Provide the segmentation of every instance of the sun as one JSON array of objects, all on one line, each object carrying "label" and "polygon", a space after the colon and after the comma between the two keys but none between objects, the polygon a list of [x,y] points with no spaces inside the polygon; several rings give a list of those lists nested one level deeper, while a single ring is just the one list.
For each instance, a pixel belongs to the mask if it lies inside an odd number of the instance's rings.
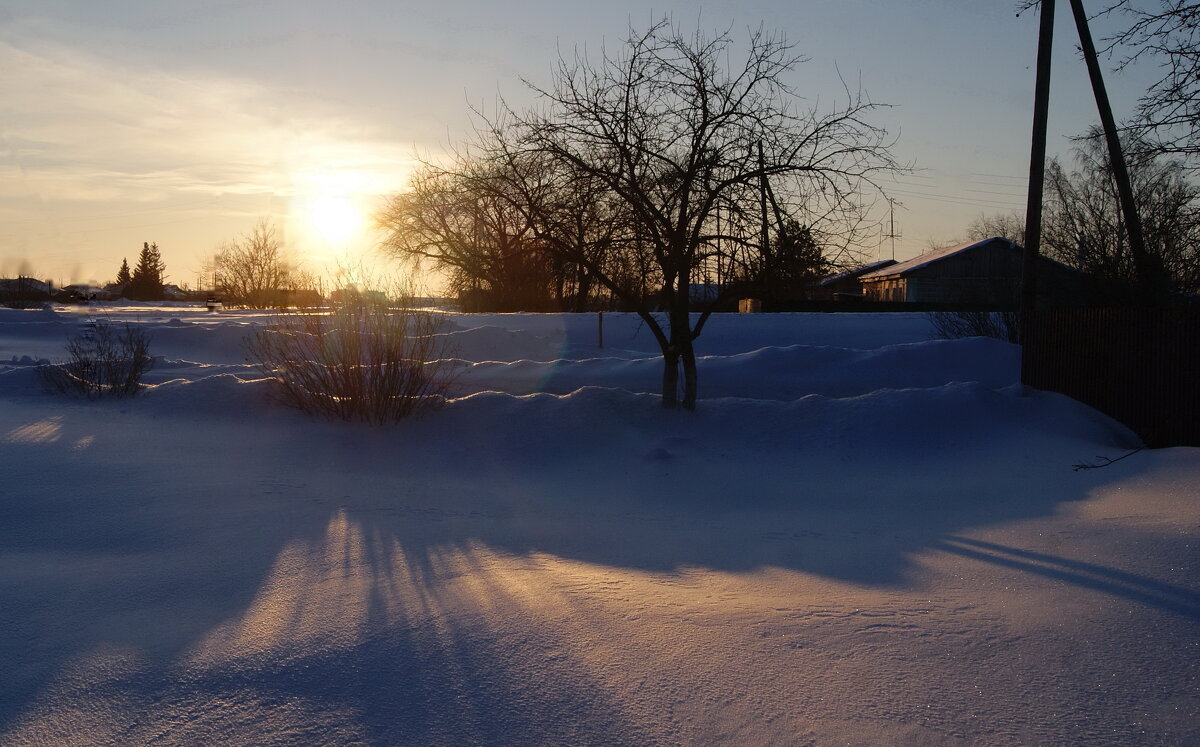
[{"label": "sun", "polygon": [[307,210],[308,220],[315,232],[331,247],[342,247],[352,238],[361,232],[365,225],[365,218],[359,206],[347,196],[327,194],[316,196],[308,201]]}]

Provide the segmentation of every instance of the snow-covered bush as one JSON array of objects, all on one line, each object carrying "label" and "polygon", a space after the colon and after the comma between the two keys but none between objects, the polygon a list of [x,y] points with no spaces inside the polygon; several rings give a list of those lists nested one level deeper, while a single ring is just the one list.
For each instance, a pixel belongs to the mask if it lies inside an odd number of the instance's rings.
[{"label": "snow-covered bush", "polygon": [[978,311],[948,311],[946,312],[932,312],[927,315],[939,337],[943,339],[956,339],[966,337],[991,337],[1015,343],[1019,340],[1019,317],[1017,312],[1006,311],[1000,312]]},{"label": "snow-covered bush", "polygon": [[275,396],[282,404],[319,416],[380,424],[398,421],[410,415],[442,405],[450,378],[437,332],[438,322],[434,315],[405,304],[393,304],[365,295],[354,295],[327,313],[291,313],[278,316],[272,324],[252,334],[247,340],[248,358],[276,383]]},{"label": "snow-covered bush", "polygon": [[69,338],[66,348],[68,359],[62,362],[49,363],[38,367],[42,380],[48,389],[64,394],[79,395],[92,399],[107,395],[122,397],[135,395],[140,391],[142,377],[152,366],[153,360],[149,353],[149,337],[139,328],[130,324],[115,325],[102,321],[92,323],[82,332]]}]

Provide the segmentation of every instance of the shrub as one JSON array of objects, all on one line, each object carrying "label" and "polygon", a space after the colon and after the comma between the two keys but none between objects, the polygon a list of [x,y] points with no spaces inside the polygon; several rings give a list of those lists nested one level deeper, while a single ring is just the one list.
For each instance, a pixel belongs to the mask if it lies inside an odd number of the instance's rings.
[{"label": "shrub", "polygon": [[131,324],[114,325],[107,322],[98,322],[79,334],[69,338],[66,348],[68,359],[64,362],[46,364],[39,368],[42,380],[48,389],[70,395],[80,395],[93,399],[106,395],[121,397],[136,395],[140,390],[142,377],[152,366],[153,360],[149,354],[149,338],[141,329]]},{"label": "shrub", "polygon": [[1017,312],[1006,311],[1000,312],[976,311],[951,311],[947,312],[932,312],[926,315],[940,338],[949,339],[978,336],[995,338],[1015,343],[1019,340],[1019,316]]},{"label": "shrub", "polygon": [[441,406],[450,380],[433,313],[356,294],[327,313],[292,313],[279,316],[272,324],[253,333],[247,340],[248,358],[275,382],[275,397],[284,405],[318,416],[380,424],[398,421],[412,414]]}]

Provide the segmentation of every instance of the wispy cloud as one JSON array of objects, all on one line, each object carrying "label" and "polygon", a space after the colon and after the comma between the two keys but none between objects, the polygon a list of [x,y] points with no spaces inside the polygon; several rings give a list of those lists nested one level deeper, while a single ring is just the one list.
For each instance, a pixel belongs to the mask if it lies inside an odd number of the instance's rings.
[{"label": "wispy cloud", "polygon": [[170,238],[174,267],[198,266],[204,253],[265,215],[285,225],[299,223],[297,211],[316,186],[335,187],[360,199],[400,189],[412,167],[412,144],[393,141],[332,103],[301,91],[211,74],[136,68],[61,44],[14,39],[0,27],[0,270],[0,274],[33,261],[39,272],[60,277],[104,277],[143,236]]},{"label": "wispy cloud", "polygon": [[20,45],[0,40],[0,135],[0,198],[38,197],[59,200],[159,200],[166,193],[187,192],[288,195],[294,188],[295,174],[323,170],[353,170],[363,192],[396,189],[409,165],[409,147],[385,141],[340,112],[316,111],[298,91],[274,90],[246,81],[186,76],[170,72],[130,69],[65,47],[40,44]]}]

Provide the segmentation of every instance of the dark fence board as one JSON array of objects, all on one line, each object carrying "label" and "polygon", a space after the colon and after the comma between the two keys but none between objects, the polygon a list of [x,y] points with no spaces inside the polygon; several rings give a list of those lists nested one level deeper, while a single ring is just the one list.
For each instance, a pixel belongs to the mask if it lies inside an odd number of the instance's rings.
[{"label": "dark fence board", "polygon": [[1121,308],[1040,310],[1032,316],[1029,337],[1023,348],[1022,381],[1033,387],[1064,393],[1105,413],[1134,430],[1149,447],[1184,445],[1200,446],[1200,312],[1192,309],[1153,309]]}]

